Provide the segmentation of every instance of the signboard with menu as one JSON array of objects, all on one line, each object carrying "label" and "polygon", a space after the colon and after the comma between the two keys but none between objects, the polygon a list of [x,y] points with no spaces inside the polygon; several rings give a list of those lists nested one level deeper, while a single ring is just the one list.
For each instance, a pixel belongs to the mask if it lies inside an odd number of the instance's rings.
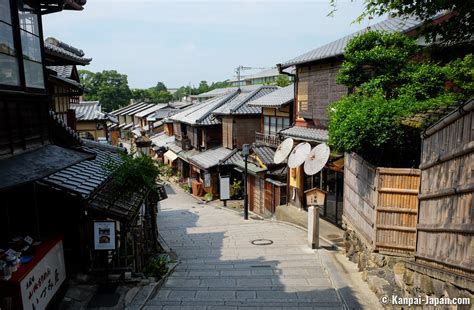
[{"label": "signboard with menu", "polygon": [[94,250],[116,250],[116,242],[115,238],[116,234],[116,230],[115,221],[94,221]]},{"label": "signboard with menu", "polygon": [[41,309],[45,309],[60,287],[66,278],[66,272],[65,267],[62,241],[59,241],[34,267],[21,281],[20,284],[21,294],[23,309],[31,309],[36,310]]}]

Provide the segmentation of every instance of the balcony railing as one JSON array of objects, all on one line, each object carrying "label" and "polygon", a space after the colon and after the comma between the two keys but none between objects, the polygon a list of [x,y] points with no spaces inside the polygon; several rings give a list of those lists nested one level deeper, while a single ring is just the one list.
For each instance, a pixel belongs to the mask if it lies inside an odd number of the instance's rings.
[{"label": "balcony railing", "polygon": [[280,140],[278,136],[277,135],[265,134],[260,132],[256,132],[255,139],[257,143],[264,144],[268,146],[274,147],[278,147],[279,143],[280,145]]}]

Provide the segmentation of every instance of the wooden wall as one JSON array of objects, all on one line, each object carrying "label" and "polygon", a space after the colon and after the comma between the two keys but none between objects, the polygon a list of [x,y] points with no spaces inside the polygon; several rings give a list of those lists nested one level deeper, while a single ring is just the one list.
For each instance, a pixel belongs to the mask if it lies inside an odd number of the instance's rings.
[{"label": "wooden wall", "polygon": [[389,168],[375,167],[357,155],[353,153],[345,155],[344,200],[343,218],[360,236],[371,250],[401,254],[414,254],[416,241],[416,227],[418,211],[418,193],[420,174],[419,169]]},{"label": "wooden wall", "polygon": [[417,240],[416,261],[456,273],[470,276],[474,276],[474,203],[473,199],[474,185],[474,101],[472,100],[461,109],[462,113],[457,112],[445,118],[444,121],[427,130],[422,142],[423,149],[420,167],[421,172],[420,211]]},{"label": "wooden wall", "polygon": [[236,118],[234,119],[233,130],[234,143],[234,147],[241,149],[244,144],[250,144],[255,142],[255,133],[260,130],[260,124],[261,116],[259,115],[254,117]]},{"label": "wooden wall", "polygon": [[348,93],[347,87],[336,83],[336,75],[340,68],[341,62],[327,62],[305,66],[298,67],[297,72],[298,78],[296,95],[297,101],[296,107],[297,111],[296,116],[314,120],[315,126],[325,128],[327,125],[328,118],[326,110],[329,104],[339,99]]}]

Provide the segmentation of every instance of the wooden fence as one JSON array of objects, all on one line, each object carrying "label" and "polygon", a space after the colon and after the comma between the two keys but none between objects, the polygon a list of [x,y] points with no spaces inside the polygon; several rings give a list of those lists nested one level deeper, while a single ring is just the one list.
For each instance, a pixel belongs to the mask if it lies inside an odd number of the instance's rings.
[{"label": "wooden fence", "polygon": [[462,107],[444,118],[425,132],[422,144],[423,148],[420,168],[421,172],[420,211],[417,240],[416,261],[446,270],[452,273],[474,276],[474,203],[473,199],[474,187],[474,100],[471,100]]},{"label": "wooden fence", "polygon": [[416,246],[416,229],[418,210],[418,192],[421,172],[417,169],[389,168],[376,167],[365,161],[355,153],[345,154],[344,183],[344,203],[343,218],[348,225],[357,232],[361,238],[371,250],[396,254],[413,254]]}]

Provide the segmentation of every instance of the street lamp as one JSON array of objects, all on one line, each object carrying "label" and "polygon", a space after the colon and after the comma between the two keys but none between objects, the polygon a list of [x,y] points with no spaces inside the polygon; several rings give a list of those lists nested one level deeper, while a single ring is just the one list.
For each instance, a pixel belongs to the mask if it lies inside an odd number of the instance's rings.
[{"label": "street lamp", "polygon": [[248,208],[248,202],[247,183],[247,160],[249,155],[250,149],[250,145],[248,144],[243,144],[242,150],[242,154],[244,157],[245,168],[244,171],[244,220],[248,220],[249,209]]}]

